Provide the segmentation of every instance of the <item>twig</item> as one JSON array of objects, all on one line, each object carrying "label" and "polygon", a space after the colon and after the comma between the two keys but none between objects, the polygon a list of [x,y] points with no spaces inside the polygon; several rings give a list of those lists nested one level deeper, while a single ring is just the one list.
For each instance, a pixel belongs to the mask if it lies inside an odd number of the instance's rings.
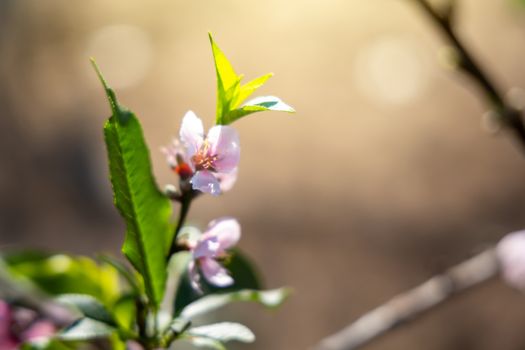
[{"label": "twig", "polygon": [[[482,90],[499,117],[501,121],[515,136],[519,142],[525,152],[525,126],[522,117],[521,112],[506,102],[504,96],[494,82],[480,66],[459,39],[452,27],[452,15],[455,11],[451,8],[448,15],[439,14],[426,0],[412,0],[422,9],[441,32],[443,36],[447,39],[458,54],[458,69],[467,75],[478,84]],[[454,2],[449,6],[455,6]]]},{"label": "twig", "polygon": [[190,208],[192,200],[195,196],[192,190],[183,194],[180,201],[181,203],[179,215],[176,227],[175,226],[173,240],[171,245],[170,250],[167,256],[168,262],[172,255],[179,251],[179,247],[177,245],[177,238],[184,224]]},{"label": "twig", "polygon": [[369,343],[390,331],[412,320],[448,300],[457,294],[479,285],[497,275],[499,268],[494,248],[491,248],[453,267],[442,274],[434,277],[417,287],[395,297],[383,305],[369,312],[341,331],[322,340],[314,349],[319,350],[352,350],[357,349]]}]

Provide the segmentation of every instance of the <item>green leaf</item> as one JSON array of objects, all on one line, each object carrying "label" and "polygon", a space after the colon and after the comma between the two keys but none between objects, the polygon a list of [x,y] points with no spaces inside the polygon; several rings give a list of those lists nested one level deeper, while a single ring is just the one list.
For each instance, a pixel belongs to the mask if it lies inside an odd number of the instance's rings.
[{"label": "green leaf", "polygon": [[258,112],[263,111],[279,111],[291,113],[296,112],[293,108],[285,103],[277,97],[273,96],[262,96],[253,99],[249,101],[243,106],[239,108],[234,109],[230,111],[225,115],[223,119],[226,124],[230,124],[239,119],[247,115]]},{"label": "green leaf", "polygon": [[187,340],[188,341],[194,346],[200,348],[212,349],[217,350],[227,350],[225,346],[220,342],[213,339],[201,337],[187,336],[185,335],[183,339]]},{"label": "green leaf", "polygon": [[99,259],[115,268],[126,281],[136,295],[141,295],[144,291],[144,282],[141,276],[135,272],[130,269],[125,265],[114,257],[107,255],[100,255]]},{"label": "green leaf", "polygon": [[21,346],[21,350],[74,350],[74,348],[62,343],[55,339],[49,338],[40,339],[25,343]]},{"label": "green leaf", "polygon": [[126,223],[127,231],[122,251],[144,279],[146,293],[154,305],[158,307],[162,299],[166,280],[166,259],[173,234],[169,221],[171,214],[171,202],[158,188],[153,176],[149,153],[139,121],[135,115],[118,104],[114,92],[109,88],[97,67],[94,65],[106,92],[112,112],[111,116],[104,126],[104,131],[115,204]]},{"label": "green leaf", "polygon": [[217,103],[216,124],[221,125],[228,125],[244,116],[260,111],[279,111],[294,112],[293,108],[285,104],[279,99],[273,96],[261,97],[256,99],[242,107],[238,107],[271,77],[274,73],[269,73],[253,80],[243,85],[240,84],[243,76],[236,73],[228,59],[212,38],[211,32],[209,34],[217,78]]},{"label": "green leaf", "polygon": [[179,318],[174,318],[170,323],[168,327],[174,332],[178,334],[182,334],[191,324],[187,319]]},{"label": "green leaf", "polygon": [[161,338],[160,345],[163,347],[168,347],[176,339],[181,339],[184,335],[186,330],[191,326],[191,322],[188,320],[180,318],[176,318],[170,321],[166,327],[163,327],[162,321],[158,323],[160,329],[164,329]]},{"label": "green leaf", "polygon": [[190,319],[215,310],[228,304],[234,302],[255,302],[269,308],[275,308],[281,305],[287,298],[290,294],[290,290],[287,288],[280,288],[278,289],[262,291],[252,290],[242,290],[234,292],[208,295],[186,306],[180,314],[182,318]]},{"label": "green leaf", "polygon": [[233,250],[229,260],[222,265],[229,271],[234,280],[234,285],[224,288],[216,287],[206,282],[205,278],[201,275],[201,281],[203,293],[199,293],[192,288],[187,271],[183,275],[180,280],[176,295],[174,306],[174,314],[178,315],[185,306],[200,298],[210,294],[232,292],[246,289],[261,290],[262,286],[258,273],[251,261],[238,250]]},{"label": "green leaf", "polygon": [[186,332],[191,336],[202,337],[212,339],[220,342],[237,341],[248,343],[255,341],[255,336],[251,330],[242,324],[230,322],[224,322],[220,323],[191,328]]},{"label": "green leaf", "polygon": [[116,330],[104,323],[88,318],[82,318],[71,325],[58,334],[57,338],[64,341],[84,341],[103,338],[107,338],[111,336]]},{"label": "green leaf", "polygon": [[[169,310],[173,313],[176,298],[182,297],[178,295],[177,296],[180,285],[187,282],[186,276],[188,269],[188,265],[192,257],[192,253],[188,251],[180,251],[171,256],[168,267],[168,277],[166,291],[166,295],[163,301],[162,309]],[[188,234],[187,237],[191,237]]]},{"label": "green leaf", "polygon": [[111,348],[111,350],[126,350],[128,349],[125,340],[121,339],[117,332],[115,332],[109,336],[109,340]]},{"label": "green leaf", "polygon": [[39,289],[51,295],[70,294],[88,294],[102,301],[103,305],[110,306],[119,295],[119,279],[117,271],[111,266],[104,264],[98,264],[90,258],[78,256],[71,256],[63,254],[52,254],[37,252],[18,252],[4,255],[4,260],[10,273],[14,278],[28,282],[34,285]]},{"label": "green leaf", "polygon": [[115,319],[113,317],[100,301],[89,295],[77,294],[65,294],[57,297],[56,299],[59,303],[71,306],[81,313],[84,316],[92,319],[98,321],[105,323],[111,326],[117,326]]},{"label": "green leaf", "polygon": [[235,72],[231,64],[222,51],[216,44],[210,32],[209,34],[209,38],[214,59],[217,78],[217,109],[216,124],[222,124],[222,116],[229,111],[232,100],[236,99],[240,82],[240,77]]},{"label": "green leaf", "polygon": [[273,76],[273,73],[268,73],[249,82],[241,86],[237,98],[232,105],[232,108],[236,108],[245,100],[255,92],[259,87],[263,86],[266,81]]},{"label": "green leaf", "polygon": [[118,324],[120,329],[127,331],[132,331],[135,325],[136,309],[136,296],[133,294],[124,294],[116,301],[112,309],[113,314]]}]

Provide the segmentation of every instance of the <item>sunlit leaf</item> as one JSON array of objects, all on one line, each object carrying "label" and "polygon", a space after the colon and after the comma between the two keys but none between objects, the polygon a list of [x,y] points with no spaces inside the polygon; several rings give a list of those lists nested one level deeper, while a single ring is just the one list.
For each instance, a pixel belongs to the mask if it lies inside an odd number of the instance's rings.
[{"label": "sunlit leaf", "polygon": [[184,332],[191,324],[187,319],[180,318],[176,318],[170,322],[169,327],[172,331],[178,334],[180,334]]},{"label": "sunlit leaf", "polygon": [[194,347],[207,349],[220,350],[227,350],[225,346],[220,342],[216,340],[209,338],[190,336],[188,336],[184,338],[184,339],[190,342]]},{"label": "sunlit leaf", "polygon": [[67,344],[65,344],[55,339],[51,338],[47,338],[45,339],[40,339],[25,343],[19,348],[22,350],[73,350],[77,347]]},{"label": "sunlit leaf", "polygon": [[104,132],[115,204],[126,223],[127,230],[124,244],[122,250],[131,263],[143,275],[146,292],[154,305],[159,306],[163,296],[166,278],[166,257],[173,234],[169,221],[171,213],[171,202],[158,188],[153,176],[149,153],[139,121],[133,113],[120,106],[113,91],[108,86],[97,68],[100,79],[104,86],[111,109],[112,115],[104,126]]},{"label": "sunlit leaf", "polygon": [[262,291],[252,290],[242,290],[234,292],[208,295],[186,306],[181,313],[181,317],[190,319],[215,310],[233,302],[255,302],[269,308],[274,308],[280,306],[290,294],[290,290],[286,288]]},{"label": "sunlit leaf", "polygon": [[117,332],[113,332],[109,337],[109,341],[111,345],[111,350],[128,350],[125,340],[122,340],[119,336]]},{"label": "sunlit leaf", "polygon": [[133,330],[135,323],[136,310],[135,295],[131,294],[125,294],[120,297],[115,303],[112,309],[112,312],[120,328],[129,331]]},{"label": "sunlit leaf", "polygon": [[258,112],[265,111],[279,111],[291,113],[296,112],[293,108],[285,103],[277,97],[273,96],[262,96],[253,99],[247,102],[241,107],[230,111],[225,115],[223,119],[226,124],[230,124],[239,119],[247,115]]},{"label": "sunlit leaf", "polygon": [[92,319],[86,318],[82,318],[71,325],[65,329],[60,333],[57,336],[58,339],[66,341],[83,341],[110,337],[116,330],[106,324]]},{"label": "sunlit leaf", "polygon": [[133,271],[121,262],[115,258],[111,256],[107,255],[100,255],[99,259],[108,264],[114,267],[127,282],[132,289],[135,294],[139,295],[144,292],[144,282],[142,277],[137,273]]},{"label": "sunlit leaf", "polygon": [[176,298],[182,298],[177,294],[181,284],[187,283],[187,275],[186,277],[189,262],[192,257],[192,253],[188,251],[182,251],[172,255],[172,256],[169,262],[168,269],[168,276],[165,299],[164,297],[162,308],[166,310],[171,310],[173,313]]},{"label": "sunlit leaf", "polygon": [[91,319],[105,323],[112,326],[117,326],[114,318],[111,314],[100,301],[89,295],[81,294],[65,294],[57,297],[56,300],[60,303],[74,308],[78,311],[85,317],[91,318]]},{"label": "sunlit leaf", "polygon": [[232,108],[236,108],[250,96],[260,87],[263,86],[266,81],[273,76],[273,73],[268,73],[249,82],[241,86],[239,93],[236,99],[232,104]]},{"label": "sunlit leaf", "polygon": [[228,59],[209,34],[214,60],[217,79],[217,103],[216,124],[221,125],[225,125],[230,124],[244,116],[261,111],[277,111],[294,112],[293,108],[285,104],[279,99],[272,96],[260,97],[251,101],[240,107],[239,106],[271,77],[272,73],[267,74],[257,78],[243,85],[240,84],[243,76],[236,73]]},{"label": "sunlit leaf", "polygon": [[222,342],[236,341],[250,343],[255,340],[255,336],[251,330],[242,324],[230,322],[222,322],[214,324],[191,328],[186,332],[191,336],[207,338]]},{"label": "sunlit leaf", "polygon": [[240,77],[235,72],[231,64],[222,51],[217,45],[213,39],[213,38],[210,32],[209,37],[212,49],[214,59],[217,78],[217,115],[216,120],[217,124],[222,124],[222,116],[230,110],[231,101],[236,99],[236,93],[237,95],[240,81]]},{"label": "sunlit leaf", "polygon": [[15,278],[30,282],[43,291],[51,295],[70,294],[88,294],[102,301],[104,305],[111,305],[118,296],[120,290],[118,273],[113,267],[105,264],[98,264],[93,260],[87,257],[73,256],[62,254],[51,254],[36,252],[18,252],[4,255],[3,257],[9,272]]}]

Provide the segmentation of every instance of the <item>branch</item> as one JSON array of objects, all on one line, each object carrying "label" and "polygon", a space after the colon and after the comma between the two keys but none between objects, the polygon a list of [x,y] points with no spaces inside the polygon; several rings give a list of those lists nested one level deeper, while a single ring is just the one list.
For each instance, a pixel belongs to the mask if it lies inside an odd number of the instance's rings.
[{"label": "branch", "polygon": [[344,329],[322,340],[314,349],[319,350],[353,350],[362,347],[390,331],[413,320],[458,294],[483,283],[496,276],[500,272],[494,248],[491,248],[451,268],[442,274],[437,275],[419,286],[395,297],[383,305],[373,310],[361,317]]},{"label": "branch", "polygon": [[[441,15],[429,4],[428,0],[412,0],[417,4],[435,25],[456,51],[458,55],[458,69],[470,77],[473,81],[477,83],[503,123],[515,136],[525,152],[525,126],[522,117],[521,112],[512,106],[505,102],[504,95],[494,82],[475,60],[458,37],[452,27],[452,18],[450,17],[455,11],[451,8],[448,15]],[[454,2],[449,6],[455,6]]]},{"label": "branch", "polygon": [[180,200],[181,203],[179,215],[177,224],[175,228],[174,233],[173,240],[170,247],[170,250],[167,256],[167,260],[169,261],[172,255],[179,251],[179,247],[177,245],[177,239],[178,235],[184,224],[190,208],[192,200],[195,196],[193,190],[188,191],[190,192],[185,192],[182,196]]}]

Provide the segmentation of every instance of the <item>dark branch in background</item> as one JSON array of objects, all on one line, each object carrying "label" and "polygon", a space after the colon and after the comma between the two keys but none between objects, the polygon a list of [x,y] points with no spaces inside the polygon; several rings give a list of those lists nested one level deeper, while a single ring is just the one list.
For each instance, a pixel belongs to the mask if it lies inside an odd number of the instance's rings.
[{"label": "dark branch in background", "polygon": [[411,321],[458,294],[489,280],[498,274],[499,266],[494,249],[491,248],[463,262],[440,275],[435,276],[421,285],[395,297],[383,305],[369,312],[341,331],[322,340],[314,349],[319,350],[354,350],[366,345],[392,330]]},{"label": "dark branch in background", "polygon": [[496,112],[500,122],[512,132],[519,142],[524,152],[525,150],[525,126],[522,117],[521,111],[510,105],[505,100],[504,95],[501,91],[482,69],[462,43],[453,29],[453,22],[456,10],[455,9],[456,1],[451,0],[448,10],[441,14],[436,11],[426,0],[412,0],[415,4],[419,6],[435,25],[457,53],[457,69],[464,73],[477,83],[487,98],[490,102],[491,106]]},{"label": "dark branch in background", "polygon": [[[483,283],[496,276],[500,269],[494,249],[492,248],[450,269],[444,273],[436,276],[419,286],[395,297],[383,305],[369,312],[341,331],[322,340],[314,349],[318,350],[351,350],[358,349],[381,337],[390,331],[417,318],[459,294]],[[456,68],[471,78],[480,88],[499,118],[500,123],[511,131],[520,144],[521,148],[525,151],[525,128],[521,111],[506,102],[503,93],[480,67],[453,30],[453,23],[456,12],[456,0],[450,0],[449,4],[445,10],[440,13],[425,0],[411,0],[423,10],[456,52]]]}]

